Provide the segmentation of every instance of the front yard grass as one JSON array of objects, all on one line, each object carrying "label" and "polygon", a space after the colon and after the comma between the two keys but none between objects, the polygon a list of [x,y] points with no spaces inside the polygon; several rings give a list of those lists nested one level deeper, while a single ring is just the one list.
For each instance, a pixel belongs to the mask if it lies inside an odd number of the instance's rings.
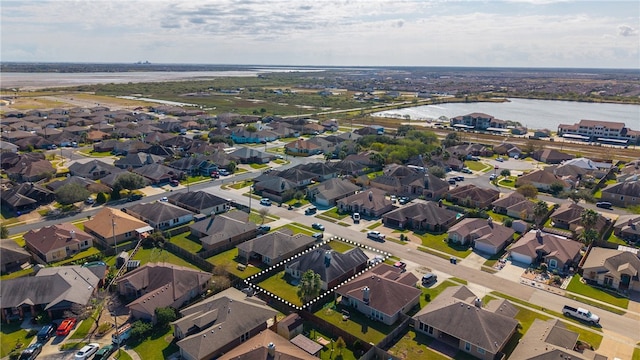
[{"label": "front yard grass", "polygon": [[582,295],[586,297],[598,300],[608,304],[610,304],[621,308],[628,309],[629,299],[617,294],[607,292],[598,288],[582,283],[581,276],[575,275],[572,279],[567,288],[567,291]]},{"label": "front yard grass", "polygon": [[[16,322],[9,324],[2,324],[0,331],[1,336],[0,339],[0,357],[3,358],[11,353],[12,350],[16,350],[18,352],[27,347],[31,340],[30,338],[27,338],[28,332],[20,327],[20,322],[16,321]],[[20,344],[22,346],[16,346]]]},{"label": "front yard grass", "polygon": [[261,169],[266,168],[269,166],[266,164],[258,164],[252,163],[254,164],[250,164],[249,166],[254,169]]},{"label": "front yard grass", "polygon": [[180,182],[183,184],[190,184],[207,180],[211,179],[208,177],[200,175],[196,175],[198,176],[189,176],[186,178],[187,179]]},{"label": "front yard grass", "polygon": [[341,241],[335,240],[328,242],[328,245],[335,251],[340,253],[344,253],[354,248],[354,246],[345,243]]},{"label": "front yard grass", "polygon": [[428,303],[434,299],[443,291],[447,288],[453,286],[460,286],[453,282],[447,280],[442,282],[438,286],[428,288],[424,287],[421,288],[422,292],[420,299],[420,309],[424,308]]},{"label": "front yard grass", "polygon": [[336,207],[334,207],[322,213],[322,215],[338,220],[341,220],[349,216],[349,213],[346,213],[342,214],[338,213],[338,208]]},{"label": "front yard grass", "polygon": [[217,267],[223,268],[227,271],[240,278],[246,279],[251,276],[260,272],[261,270],[260,268],[253,266],[248,266],[243,270],[238,269],[237,265],[240,263],[237,261],[238,253],[238,248],[234,248],[218,254],[211,257],[207,258],[207,261]]},{"label": "front yard grass", "polygon": [[429,348],[429,346],[434,339],[422,333],[409,329],[396,344],[390,348],[388,352],[393,355],[402,359],[407,359],[442,360],[450,359],[446,356]]},{"label": "front yard grass", "polygon": [[135,352],[139,355],[142,360],[167,359],[172,354],[180,350],[173,340],[173,331],[170,325],[165,329],[154,329],[149,337],[145,339],[137,339],[137,342],[133,341],[130,344]]},{"label": "front yard grass", "polygon": [[473,171],[483,171],[487,168],[492,169],[494,168],[490,165],[485,164],[479,161],[465,161],[464,164],[468,168]]},{"label": "front yard grass", "polygon": [[372,230],[382,225],[382,222],[380,221],[378,221],[368,226],[367,229]]},{"label": "front yard grass", "polygon": [[422,234],[414,233],[417,236],[422,240],[422,245],[429,248],[433,249],[452,255],[456,256],[460,258],[465,258],[470,254],[472,250],[470,247],[453,245],[446,241],[448,234],[446,233],[438,235],[427,233]]},{"label": "front yard grass", "polygon": [[283,271],[282,271],[278,273],[271,276],[257,284],[259,286],[266,290],[295,305],[299,306],[303,305],[297,294],[297,286],[293,285],[289,283],[290,277]]},{"label": "front yard grass", "polygon": [[249,186],[253,184],[253,181],[251,180],[246,180],[239,182],[234,182],[233,184],[227,185],[230,187],[234,189],[240,189]]},{"label": "front yard grass", "polygon": [[108,151],[102,152],[97,152],[90,148],[88,149],[79,150],[79,152],[92,157],[104,157],[113,156],[113,154],[112,153]]},{"label": "front yard grass", "polygon": [[272,230],[278,230],[284,228],[290,229],[295,234],[301,233],[309,236],[313,235],[316,231],[313,229],[299,223],[294,222],[294,223],[287,224]]}]

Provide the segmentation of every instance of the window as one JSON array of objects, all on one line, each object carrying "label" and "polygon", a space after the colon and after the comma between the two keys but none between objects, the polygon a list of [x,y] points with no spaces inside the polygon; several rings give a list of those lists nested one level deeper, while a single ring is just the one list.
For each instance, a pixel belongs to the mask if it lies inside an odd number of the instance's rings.
[{"label": "window", "polygon": [[552,268],[557,268],[557,260],[555,259],[550,259],[549,262],[549,267]]},{"label": "window", "polygon": [[431,326],[427,326],[427,332],[432,335],[433,335],[433,330],[435,329]]},{"label": "window", "polygon": [[481,354],[485,354],[485,350],[479,347],[477,347],[477,352]]},{"label": "window", "polygon": [[249,332],[247,332],[241,335],[241,342],[243,342],[249,339]]},{"label": "window", "polygon": [[463,348],[467,351],[470,351],[471,349],[471,344],[469,342],[465,342],[465,347]]}]

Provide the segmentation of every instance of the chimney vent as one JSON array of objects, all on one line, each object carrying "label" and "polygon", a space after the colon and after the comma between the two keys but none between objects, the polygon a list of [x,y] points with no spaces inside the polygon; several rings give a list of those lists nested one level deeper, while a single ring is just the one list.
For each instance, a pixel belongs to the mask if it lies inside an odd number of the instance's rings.
[{"label": "chimney vent", "polygon": [[363,295],[363,302],[368,305],[370,300],[370,289],[366,286],[362,289]]},{"label": "chimney vent", "polygon": [[274,343],[272,342],[270,342],[267,347],[269,356],[273,358],[274,356],[275,358],[275,349],[276,347]]}]

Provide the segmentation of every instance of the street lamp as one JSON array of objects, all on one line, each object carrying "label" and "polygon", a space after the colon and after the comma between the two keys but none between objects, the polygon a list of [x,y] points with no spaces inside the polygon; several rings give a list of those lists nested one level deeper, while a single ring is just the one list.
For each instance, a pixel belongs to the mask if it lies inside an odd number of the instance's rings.
[{"label": "street lamp", "polygon": [[253,188],[253,185],[250,185],[249,190],[249,209],[248,213],[250,216],[251,210],[251,204]]}]

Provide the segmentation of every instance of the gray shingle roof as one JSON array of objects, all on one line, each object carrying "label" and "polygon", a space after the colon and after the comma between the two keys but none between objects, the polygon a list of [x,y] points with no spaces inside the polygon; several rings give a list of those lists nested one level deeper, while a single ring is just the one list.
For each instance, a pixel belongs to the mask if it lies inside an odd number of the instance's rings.
[{"label": "gray shingle roof", "polygon": [[137,204],[127,208],[127,212],[137,214],[144,218],[157,224],[179,218],[186,215],[193,214],[191,211],[163,202],[153,202],[155,203]]},{"label": "gray shingle roof", "polygon": [[238,245],[237,248],[248,253],[253,252],[272,259],[279,259],[280,257],[297,249],[301,250],[315,242],[313,238],[304,234],[291,235],[282,233],[277,230],[254,239],[250,240]]},{"label": "gray shingle roof", "polygon": [[[342,276],[346,273],[367,262],[368,258],[360,248],[354,248],[345,253],[341,253],[334,251],[327,247],[321,247],[304,254],[287,264],[286,267],[290,269],[297,270],[303,273],[309,270],[313,270],[317,274],[319,274],[323,282],[328,283]],[[325,261],[326,253],[329,252],[331,260],[329,262]]]}]

